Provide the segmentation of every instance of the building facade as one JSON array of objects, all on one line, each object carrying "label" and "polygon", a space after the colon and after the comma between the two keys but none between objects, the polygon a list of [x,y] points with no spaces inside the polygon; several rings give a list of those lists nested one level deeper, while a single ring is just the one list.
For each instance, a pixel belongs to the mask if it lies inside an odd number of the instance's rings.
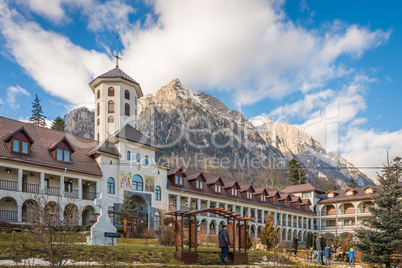
[{"label": "building facade", "polygon": [[[85,209],[80,224],[91,225],[100,209],[94,205],[94,200],[102,193],[107,194],[109,210],[118,211],[125,194],[135,206],[136,220],[157,229],[165,212],[177,210],[189,210],[211,208],[223,208],[254,219],[250,223],[250,236],[257,236],[265,224],[268,213],[274,215],[274,224],[279,228],[281,241],[291,241],[294,235],[298,235],[301,241],[305,241],[308,232],[324,231],[330,233],[340,234],[351,226],[356,226],[360,217],[366,216],[370,195],[362,195],[360,190],[353,190],[355,194],[343,194],[338,191],[327,193],[309,184],[289,187],[281,191],[264,188],[188,168],[177,167],[168,169],[155,155],[162,150],[137,130],[137,102],[143,95],[140,85],[117,67],[94,79],[89,85],[94,94],[95,104],[95,140],[88,139],[3,117],[0,117],[0,221],[26,223],[24,215],[32,201],[32,194],[45,194],[51,203],[61,199],[61,210],[71,204]],[[209,233],[217,233],[224,222],[220,218],[206,214],[200,216],[200,228]],[[367,193],[370,188],[364,189]]]}]

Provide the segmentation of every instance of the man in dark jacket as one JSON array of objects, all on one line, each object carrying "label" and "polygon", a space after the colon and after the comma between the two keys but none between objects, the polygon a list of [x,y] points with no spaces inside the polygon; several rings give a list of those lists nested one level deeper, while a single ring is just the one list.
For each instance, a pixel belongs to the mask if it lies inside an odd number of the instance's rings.
[{"label": "man in dark jacket", "polygon": [[325,244],[323,240],[322,239],[322,234],[319,234],[316,240],[316,246],[318,253],[318,264],[324,265],[323,256],[323,251],[325,248]]},{"label": "man in dark jacket", "polygon": [[293,239],[293,247],[295,251],[294,254],[296,255],[298,247],[298,242],[299,240],[297,235],[295,235]]},{"label": "man in dark jacket", "polygon": [[221,265],[227,264],[225,263],[225,259],[228,253],[228,249],[230,245],[230,240],[226,229],[226,225],[223,225],[222,229],[219,232],[219,246],[221,249]]}]

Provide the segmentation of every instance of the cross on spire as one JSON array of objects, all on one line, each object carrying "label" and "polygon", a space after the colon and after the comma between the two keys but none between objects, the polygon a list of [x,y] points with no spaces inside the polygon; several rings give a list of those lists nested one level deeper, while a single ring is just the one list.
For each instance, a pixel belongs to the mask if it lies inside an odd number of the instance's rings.
[{"label": "cross on spire", "polygon": [[112,54],[113,58],[117,59],[116,60],[116,68],[118,68],[119,67],[118,62],[119,60],[123,60],[122,59],[119,55],[118,48],[119,35],[117,35],[116,44],[116,52]]}]

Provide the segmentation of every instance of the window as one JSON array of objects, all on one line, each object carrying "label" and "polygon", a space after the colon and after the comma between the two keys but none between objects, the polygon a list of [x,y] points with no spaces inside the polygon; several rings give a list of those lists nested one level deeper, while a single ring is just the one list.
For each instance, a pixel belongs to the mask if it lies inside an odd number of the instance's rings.
[{"label": "window", "polygon": [[108,113],[114,113],[114,108],[115,110],[114,105],[114,101],[110,100],[108,103]]},{"label": "window", "polygon": [[179,185],[183,185],[183,178],[178,176],[176,176],[175,179],[175,184]]},{"label": "window", "polygon": [[143,190],[143,182],[142,178],[138,175],[134,175],[132,181],[132,190],[144,191]]},{"label": "window", "polygon": [[62,161],[69,162],[70,160],[70,156],[71,152],[67,150],[60,149],[56,149],[56,159],[60,161]]},{"label": "window", "polygon": [[160,186],[156,186],[155,189],[155,200],[160,201],[161,199],[161,188]]},{"label": "window", "polygon": [[100,119],[98,117],[97,122],[98,127],[100,124]]},{"label": "window", "polygon": [[266,196],[262,194],[261,197],[261,201],[265,202],[266,200]]},{"label": "window", "polygon": [[97,99],[101,98],[100,97],[100,90],[98,88],[97,95]]},{"label": "window", "polygon": [[127,151],[127,155],[126,156],[127,160],[131,160],[131,152],[129,151]]},{"label": "window", "polygon": [[44,182],[44,188],[47,189],[48,189],[50,185],[49,184],[49,179],[45,179]]},{"label": "window", "polygon": [[111,86],[108,90],[108,96],[113,97],[114,95],[114,88],[112,87]]},{"label": "window", "polygon": [[366,189],[365,192],[367,194],[373,193],[373,189],[369,187],[369,188]]},{"label": "window", "polygon": [[215,185],[215,192],[220,193],[221,193],[221,186],[217,185]]},{"label": "window", "polygon": [[115,210],[114,209],[113,207],[109,207],[108,210],[108,216],[110,217],[111,221],[111,222],[114,226],[115,222],[115,214],[110,212]]},{"label": "window", "polygon": [[275,197],[273,198],[274,204],[278,204],[278,201],[277,197]]},{"label": "window", "polygon": [[346,194],[347,196],[352,195],[354,194],[353,190],[349,190],[351,191],[347,191]]},{"label": "window", "polygon": [[97,107],[97,116],[101,115],[100,114],[100,105],[98,102]]},{"label": "window", "polygon": [[231,189],[231,193],[233,196],[237,196],[237,189]]},{"label": "window", "polygon": [[113,116],[109,116],[108,119],[108,123],[114,123],[114,117]]},{"label": "window", "polygon": [[149,161],[148,163],[148,156],[145,156],[145,162],[144,160],[146,166],[147,164],[148,166]]},{"label": "window", "polygon": [[302,197],[305,198],[310,198],[311,196],[311,192],[304,192],[306,193],[302,193]]},{"label": "window", "polygon": [[22,141],[14,139],[12,141],[12,151],[20,153],[27,154],[29,153],[29,148],[30,144],[29,143],[25,141]]},{"label": "window", "polygon": [[199,189],[203,189],[203,182],[202,181],[198,181],[197,179],[196,184],[196,188]]},{"label": "window", "polygon": [[140,161],[140,154],[137,153],[136,156],[136,162],[139,163]]},{"label": "window", "polygon": [[135,105],[137,108],[137,97],[135,97]]},{"label": "window", "polygon": [[296,205],[296,208],[300,209],[300,204],[298,202]]},{"label": "window", "polygon": [[344,225],[346,226],[350,226],[355,225],[355,219],[344,219]]},{"label": "window", "polygon": [[248,199],[252,199],[252,192],[247,192],[247,197]]},{"label": "window", "polygon": [[328,193],[327,196],[329,198],[333,198],[334,197],[334,193],[330,192],[332,193]]},{"label": "window", "polygon": [[288,206],[289,206],[289,200],[285,200],[285,205]]},{"label": "window", "polygon": [[65,181],[64,184],[64,188],[65,186],[64,191],[67,192],[72,192],[72,182],[69,181]]},{"label": "window", "polygon": [[125,99],[129,100],[130,98],[130,92],[127,90],[125,90]]},{"label": "window", "polygon": [[107,193],[110,194],[115,194],[115,182],[113,178],[111,177],[109,177],[107,181]]},{"label": "window", "polygon": [[130,106],[127,102],[125,105],[125,116],[130,116]]},{"label": "window", "polygon": [[331,227],[336,226],[336,220],[327,220],[326,223],[326,227]]}]

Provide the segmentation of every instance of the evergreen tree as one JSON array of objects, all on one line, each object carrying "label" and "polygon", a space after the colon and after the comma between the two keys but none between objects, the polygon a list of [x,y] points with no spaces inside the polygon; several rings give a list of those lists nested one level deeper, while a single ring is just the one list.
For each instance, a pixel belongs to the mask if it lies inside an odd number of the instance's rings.
[{"label": "evergreen tree", "polygon": [[354,188],[358,187],[358,185],[356,181],[352,178],[348,181],[347,187],[350,188]]},{"label": "evergreen tree", "polygon": [[52,129],[60,131],[65,132],[65,126],[66,128],[64,120],[59,116],[57,117],[56,117],[51,126],[51,130]]},{"label": "evergreen tree", "polygon": [[376,192],[373,196],[373,200],[374,206],[369,207],[369,210],[374,217],[366,218],[362,221],[364,228],[357,228],[354,235],[359,239],[355,244],[362,253],[362,262],[382,264],[389,268],[393,262],[392,255],[401,250],[402,240],[402,187],[400,183],[402,178],[402,158],[396,157],[393,162],[389,163],[383,168],[382,175],[379,177],[380,187],[376,188]]},{"label": "evergreen tree", "polygon": [[32,111],[32,115],[29,119],[29,120],[33,125],[42,126],[46,126],[46,121],[45,123],[46,116],[44,116],[40,102],[41,100],[39,99],[37,93],[35,99],[32,103],[32,108],[31,113]]},{"label": "evergreen tree", "polygon": [[[130,197],[126,192],[124,195],[124,196],[122,204],[120,205],[119,212],[127,214],[131,216],[134,216],[136,209],[135,205],[132,201]],[[124,217],[120,215],[117,215],[116,220],[118,226],[124,226]]]},{"label": "evergreen tree", "polygon": [[293,158],[288,164],[287,171],[289,176],[289,180],[291,183],[291,185],[298,185],[306,183],[306,173],[302,168],[295,158]]},{"label": "evergreen tree", "polygon": [[329,190],[333,191],[337,190],[337,188],[335,184],[332,183],[330,184],[326,187],[326,191],[331,191]]},{"label": "evergreen tree", "polygon": [[267,246],[267,251],[268,251],[274,246],[278,243],[278,231],[276,227],[274,227],[274,218],[273,214],[269,214],[266,221],[265,226],[262,230],[260,235],[261,243]]}]

